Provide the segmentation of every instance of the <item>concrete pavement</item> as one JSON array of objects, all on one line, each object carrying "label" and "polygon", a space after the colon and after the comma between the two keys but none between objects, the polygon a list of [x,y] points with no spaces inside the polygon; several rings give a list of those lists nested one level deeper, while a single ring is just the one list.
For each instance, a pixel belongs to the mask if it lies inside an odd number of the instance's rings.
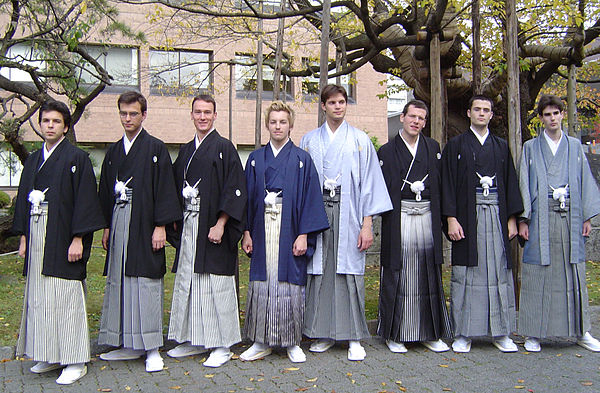
[{"label": "concrete pavement", "polygon": [[[278,350],[263,360],[252,362],[243,362],[236,358],[221,368],[211,369],[202,366],[204,354],[175,361],[166,355],[166,349],[173,347],[176,343],[168,342],[163,353],[166,367],[164,371],[150,374],[145,372],[143,359],[119,362],[105,362],[95,357],[88,366],[88,375],[72,385],[64,387],[54,383],[60,371],[54,371],[41,375],[32,374],[29,369],[34,363],[28,360],[3,360],[0,364],[0,393],[35,392],[200,392],[401,392],[600,392],[600,353],[592,353],[576,345],[573,340],[542,341],[542,352],[535,354],[524,351],[522,337],[515,338],[519,346],[519,353],[501,354],[488,339],[474,340],[470,354],[456,354],[451,351],[439,354],[431,352],[420,345],[407,345],[409,351],[405,354],[392,354],[378,337],[363,341],[368,357],[362,362],[351,362],[346,359],[347,347],[343,342],[322,355],[308,352],[309,342],[301,344],[307,355],[307,363],[293,364],[287,359],[285,350]],[[600,307],[592,307],[592,334],[600,338]],[[238,355],[248,346],[239,344],[232,349]],[[94,354],[106,348],[93,347]],[[6,356],[6,349],[0,355]]]}]

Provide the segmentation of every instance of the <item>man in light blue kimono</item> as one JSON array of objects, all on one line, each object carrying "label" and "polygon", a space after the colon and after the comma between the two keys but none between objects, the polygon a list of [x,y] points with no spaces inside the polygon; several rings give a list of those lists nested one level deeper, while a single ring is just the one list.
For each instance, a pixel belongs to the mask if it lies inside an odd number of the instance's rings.
[{"label": "man in light blue kimono", "polygon": [[519,235],[526,241],[524,249],[518,332],[526,337],[525,349],[531,352],[541,351],[540,339],[547,337],[577,337],[577,344],[591,351],[600,352],[600,342],[589,334],[590,323],[586,282],[584,238],[590,235],[592,218],[600,213],[600,194],[579,140],[568,136],[561,129],[563,114],[563,104],[559,97],[544,94],[538,104],[538,115],[546,128],[540,135],[524,144],[520,167],[519,183],[524,206],[519,225]]},{"label": "man in light blue kimono", "polygon": [[308,276],[306,290],[306,305],[304,333],[307,337],[318,338],[310,347],[311,352],[324,352],[333,346],[336,341],[349,340],[348,360],[364,360],[366,353],[359,341],[369,336],[364,309],[364,282],[365,252],[373,244],[372,217],[393,209],[373,145],[366,133],[351,126],[344,120],[347,106],[347,94],[344,88],[336,85],[327,85],[321,93],[321,109],[326,113],[326,121],[321,127],[310,132],[303,137],[300,144],[312,157],[323,188],[323,199],[329,222],[330,228],[318,236],[314,256],[308,266]]}]

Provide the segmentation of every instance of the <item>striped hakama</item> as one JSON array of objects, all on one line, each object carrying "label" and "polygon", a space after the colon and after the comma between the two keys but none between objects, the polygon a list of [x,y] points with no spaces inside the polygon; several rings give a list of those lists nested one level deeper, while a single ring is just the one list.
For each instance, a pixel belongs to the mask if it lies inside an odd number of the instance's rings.
[{"label": "striped hakama", "polygon": [[25,288],[23,310],[19,336],[16,349],[16,355],[20,356],[24,354],[36,361],[42,361],[50,363],[59,363],[65,365],[90,362],[90,347],[85,298],[84,282],[77,280],[71,280],[43,275],[42,270],[48,212],[47,203],[42,203],[37,211],[31,210],[30,220],[28,269]]},{"label": "striped hakama", "polygon": [[100,345],[120,346],[138,350],[149,350],[161,347],[163,343],[162,323],[163,305],[163,279],[153,279],[145,277],[125,276],[125,269],[129,236],[129,227],[131,215],[131,190],[127,190],[127,200],[122,200],[117,196],[113,211],[109,242],[110,248],[105,293],[103,302],[98,341]]},{"label": "striped hakama", "polygon": [[323,275],[308,275],[306,290],[306,307],[304,325],[304,333],[307,337],[316,338],[327,338],[337,340],[359,340],[370,337],[365,316],[365,296],[364,275],[336,274],[337,265],[340,207],[340,196],[338,192],[332,198],[327,190],[323,196],[325,208],[329,222],[330,228],[324,231],[322,236],[323,254]]},{"label": "striped hakama", "polygon": [[442,338],[452,338],[451,328],[443,291],[440,266],[434,263],[434,248],[431,221],[430,201],[421,202],[402,200],[401,207],[401,230],[402,254],[401,271],[381,267],[378,335],[396,342],[432,341]]},{"label": "striped hakama", "polygon": [[504,249],[503,236],[499,216],[498,197],[496,192],[490,192],[488,196],[484,196],[479,187],[476,196],[478,265],[473,267],[457,266],[452,266],[451,291],[451,315],[455,335],[468,337],[489,335],[494,336],[501,336],[508,335],[516,329],[514,287],[511,269],[507,269],[506,250]]},{"label": "striped hakama", "polygon": [[279,252],[279,241],[281,225],[281,218],[282,204],[280,200],[273,208],[265,204],[265,215],[266,269],[267,281],[251,281],[248,289],[246,318],[244,329],[244,336],[250,340],[271,346],[289,347],[295,345],[299,345],[302,339],[302,332],[304,316],[304,293],[305,287],[278,280]]},{"label": "striped hakama", "polygon": [[526,263],[522,263],[522,274],[518,333],[522,335],[539,338],[550,337],[579,337],[590,330],[589,306],[586,282],[585,263],[570,263],[570,227],[569,200],[567,199],[565,209],[560,209],[558,201],[550,199],[548,203],[549,207],[548,218],[550,249],[550,265],[538,265]]},{"label": "striped hakama", "polygon": [[186,199],[180,252],[178,266],[174,286],[168,337],[180,343],[189,342],[193,345],[207,348],[228,347],[241,341],[235,281],[234,276],[229,276],[201,273],[194,273],[194,265],[198,232],[198,219],[200,198],[196,198],[196,203],[192,204],[189,199]]}]

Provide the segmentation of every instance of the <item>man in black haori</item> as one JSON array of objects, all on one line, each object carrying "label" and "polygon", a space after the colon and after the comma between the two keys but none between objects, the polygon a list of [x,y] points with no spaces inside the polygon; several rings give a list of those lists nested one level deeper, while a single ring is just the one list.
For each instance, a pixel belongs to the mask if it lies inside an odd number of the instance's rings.
[{"label": "man in black haori", "polygon": [[403,127],[394,139],[382,146],[378,152],[381,167],[394,208],[393,210],[382,214],[381,273],[378,334],[385,339],[388,347],[392,352],[407,352],[404,342],[420,342],[434,352],[442,352],[450,349],[440,338],[451,338],[452,334],[442,285],[441,268],[443,261],[442,252],[440,200],[440,162],[441,156],[439,144],[421,133],[426,123],[428,112],[426,103],[413,99],[406,104],[400,117]]},{"label": "man in black haori", "polygon": [[523,210],[516,174],[511,155],[506,141],[489,133],[488,125],[493,115],[493,102],[485,96],[475,96],[470,99],[467,115],[470,119],[470,130],[449,140],[443,152],[442,165],[442,213],[446,234],[452,242],[451,314],[455,338],[452,347],[455,352],[470,352],[472,336],[492,336],[494,345],[502,352],[515,352],[519,349],[508,336],[516,329],[515,300],[511,256],[509,242],[517,233],[516,218]]},{"label": "man in black haori", "polygon": [[163,312],[163,277],[166,271],[165,252],[166,231],[165,226],[181,218],[181,210],[178,203],[170,156],[163,142],[150,135],[141,126],[147,115],[147,101],[139,92],[130,91],[120,95],[118,101],[119,114],[124,131],[124,136],[108,148],[102,167],[99,190],[100,200],[105,218],[110,227],[104,230],[102,243],[107,252],[104,273],[107,277],[98,341],[99,345],[108,345],[121,348],[100,355],[100,359],[109,361],[137,359],[146,353],[146,372],[162,371],[164,364],[158,350],[163,344],[162,316]]},{"label": "man in black haori", "polygon": [[63,102],[47,101],[42,104],[39,110],[39,126],[44,139],[43,147],[29,156],[22,171],[15,208],[13,231],[20,236],[19,256],[25,257],[24,272],[26,279],[22,319],[16,351],[17,356],[26,355],[37,362],[30,370],[35,373],[41,373],[65,367],[56,382],[60,384],[71,384],[87,374],[86,363],[90,361],[90,346],[85,299],[86,265],[90,255],[93,232],[105,226],[96,191],[96,179],[87,153],[72,145],[65,137],[71,121],[71,115],[68,108]]},{"label": "man in black haori", "polygon": [[219,367],[231,359],[233,353],[228,348],[241,340],[235,279],[234,275],[237,261],[238,242],[241,237],[247,197],[244,174],[238,153],[231,142],[219,135],[213,124],[217,117],[215,99],[207,94],[193,98],[191,116],[196,130],[194,139],[182,147],[174,164],[175,179],[180,205],[184,212],[183,221],[175,224],[177,252],[173,271],[177,273],[174,286],[168,337],[182,343],[168,352],[170,357],[182,357],[213,350],[203,365],[209,367]]}]

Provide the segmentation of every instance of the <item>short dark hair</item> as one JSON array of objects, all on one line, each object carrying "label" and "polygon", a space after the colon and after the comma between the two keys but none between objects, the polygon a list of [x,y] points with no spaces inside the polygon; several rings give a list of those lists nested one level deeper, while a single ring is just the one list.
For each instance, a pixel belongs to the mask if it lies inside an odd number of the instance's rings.
[{"label": "short dark hair", "polygon": [[213,104],[213,111],[216,112],[216,103],[215,99],[211,95],[205,94],[200,94],[202,95],[195,96],[192,102],[191,106],[193,112],[193,109],[195,102],[200,101],[208,102]]},{"label": "short dark hair", "polygon": [[491,110],[493,111],[494,107],[494,103],[492,99],[486,96],[482,95],[475,95],[469,100],[468,105],[468,109],[470,110],[475,100],[480,100],[489,102],[491,106]]},{"label": "short dark hair", "polygon": [[345,88],[341,86],[332,84],[328,84],[330,85],[325,86],[322,91],[321,94],[321,103],[326,104],[327,100],[332,96],[338,94],[342,94],[345,100],[347,101],[348,99],[347,93]]},{"label": "short dark hair", "polygon": [[429,112],[426,103],[422,101],[417,99],[413,99],[406,104],[405,105],[402,112],[405,116],[411,106],[415,108],[422,109],[426,111],[426,117],[428,117]]},{"label": "short dark hair", "polygon": [[147,101],[145,97],[140,93],[136,91],[130,91],[123,93],[119,96],[118,101],[118,108],[120,109],[121,104],[128,104],[139,103],[141,108],[142,114],[147,112]]},{"label": "short dark hair", "polygon": [[60,101],[54,100],[47,100],[40,105],[38,123],[41,123],[42,119],[43,112],[55,111],[61,113],[62,117],[63,117],[63,121],[67,129],[71,126],[71,114],[68,106],[64,103]]},{"label": "short dark hair", "polygon": [[538,102],[537,111],[539,116],[541,116],[545,108],[549,106],[557,107],[562,113],[564,110],[564,105],[562,100],[558,96],[545,94],[541,96]]}]

